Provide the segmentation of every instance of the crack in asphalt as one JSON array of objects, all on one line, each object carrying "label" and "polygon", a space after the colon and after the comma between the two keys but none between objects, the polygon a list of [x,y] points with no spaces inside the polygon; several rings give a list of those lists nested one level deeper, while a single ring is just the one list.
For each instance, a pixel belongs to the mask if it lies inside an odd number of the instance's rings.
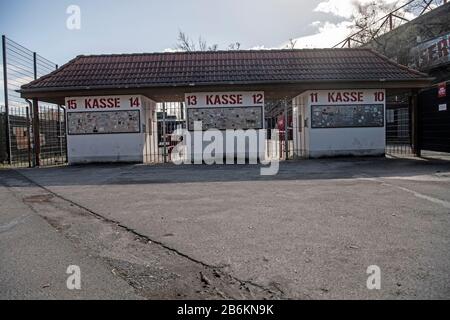
[{"label": "crack in asphalt", "polygon": [[[160,246],[161,247],[176,254],[202,266],[213,270],[217,269],[221,270],[229,265],[212,265],[199,260],[188,255],[157,240],[152,239],[152,238],[133,229],[125,225],[120,222],[104,216],[55,192],[33,180],[27,176],[16,170],[13,170],[31,184],[36,186],[58,198],[89,213],[102,221],[113,224],[140,238]],[[244,285],[250,285],[266,292],[271,295],[277,294],[281,294],[282,298],[285,295],[284,291],[277,287],[275,287],[276,291],[263,285],[258,284],[250,280],[242,280],[228,273],[226,273],[230,278]],[[27,205],[31,207],[28,203]]]}]

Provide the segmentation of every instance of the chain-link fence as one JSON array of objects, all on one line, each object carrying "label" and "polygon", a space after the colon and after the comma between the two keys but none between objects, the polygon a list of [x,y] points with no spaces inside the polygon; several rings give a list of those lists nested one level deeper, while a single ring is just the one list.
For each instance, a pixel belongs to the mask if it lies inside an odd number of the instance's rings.
[{"label": "chain-link fence", "polygon": [[[57,69],[57,65],[5,36],[2,36],[2,95],[3,101],[0,102],[0,163],[12,166],[28,166],[61,164],[66,162],[66,138],[65,109],[61,106],[40,102],[34,107],[32,103],[21,98],[18,92],[22,86]],[[39,142],[34,138],[39,136]]]}]

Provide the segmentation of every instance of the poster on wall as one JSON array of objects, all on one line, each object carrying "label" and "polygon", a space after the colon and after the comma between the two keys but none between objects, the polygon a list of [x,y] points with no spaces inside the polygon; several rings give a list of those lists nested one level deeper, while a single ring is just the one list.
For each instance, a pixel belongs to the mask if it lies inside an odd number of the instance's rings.
[{"label": "poster on wall", "polygon": [[262,107],[245,107],[239,108],[229,107],[227,108],[192,108],[188,109],[188,131],[194,131],[194,121],[201,121],[204,131],[211,129],[225,130],[229,129],[242,130],[255,129],[255,130],[263,128],[263,114]]},{"label": "poster on wall", "polygon": [[316,129],[321,128],[354,128],[385,127],[385,90],[379,89],[367,89],[361,90],[357,89],[351,90],[311,91],[309,95],[309,101],[311,108],[311,127]]},{"label": "poster on wall", "polygon": [[85,112],[72,112],[67,114],[68,120],[68,134],[71,135],[107,134],[130,133],[140,133],[140,110],[123,110],[125,111]]},{"label": "poster on wall", "polygon": [[366,105],[316,105],[312,106],[312,128],[340,128],[363,127],[384,127],[384,105],[380,104],[368,104]]},{"label": "poster on wall", "polygon": [[265,98],[263,92],[226,92],[224,93],[194,93],[186,94],[187,118],[189,131],[194,131],[194,122],[198,121],[202,121],[202,130],[216,129],[221,130],[243,130],[254,129],[256,130],[264,128],[264,110]]}]

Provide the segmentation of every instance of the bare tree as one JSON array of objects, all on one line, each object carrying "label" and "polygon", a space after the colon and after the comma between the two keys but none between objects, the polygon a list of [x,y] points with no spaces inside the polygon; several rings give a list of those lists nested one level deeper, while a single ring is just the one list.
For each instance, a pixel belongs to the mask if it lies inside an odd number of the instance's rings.
[{"label": "bare tree", "polygon": [[213,45],[208,46],[208,51],[216,51],[218,50],[218,46],[217,44],[213,44]]},{"label": "bare tree", "polygon": [[184,32],[180,31],[179,31],[176,48],[182,51],[186,51],[188,52],[195,51],[196,49],[195,43],[191,40],[189,36],[187,36]]},{"label": "bare tree", "polygon": [[445,3],[445,1],[443,0],[416,0],[418,1],[414,1],[406,6],[405,10],[408,12],[418,16],[430,10],[432,10],[441,5]]},{"label": "bare tree", "polygon": [[375,39],[389,30],[389,28],[398,26],[401,22],[399,20],[403,19],[404,11],[397,11],[396,14],[397,18],[389,21],[379,19],[385,16],[392,11],[398,6],[399,1],[394,2],[389,4],[382,1],[373,1],[368,3],[358,3],[356,12],[352,17],[353,24],[352,28],[358,32],[352,37],[353,45],[359,46]]},{"label": "bare tree", "polygon": [[[217,51],[219,48],[218,44],[208,44],[207,41],[202,38],[202,36],[199,37],[197,42],[194,42],[187,34],[180,30],[178,35],[176,47],[174,47],[178,50],[187,52],[198,51]],[[242,45],[238,42],[234,42],[228,46],[228,50],[239,50]]]},{"label": "bare tree", "polygon": [[240,50],[241,44],[239,42],[235,42],[235,43],[230,44],[228,48],[230,49],[228,50]]},{"label": "bare tree", "polygon": [[295,49],[295,48],[297,41],[297,40],[291,38],[290,40],[289,38],[289,42],[286,46],[286,49],[291,49],[291,50]]},{"label": "bare tree", "polygon": [[176,49],[183,51],[189,52],[196,51],[217,51],[218,49],[218,45],[216,44],[208,45],[206,41],[200,36],[198,40],[197,45],[188,35],[181,31],[180,30],[178,36],[177,40]]},{"label": "bare tree", "polygon": [[418,16],[443,4],[445,0],[413,0],[408,2],[399,0],[389,3],[385,1],[374,1],[367,3],[358,3],[356,12],[352,17],[353,24],[351,28],[355,33],[351,38],[353,46],[358,46],[370,42],[374,42],[381,46],[382,44],[376,39],[380,36],[387,33],[402,24],[408,21],[407,15],[414,17]]},{"label": "bare tree", "polygon": [[198,43],[199,51],[207,51],[208,46],[207,45],[206,41],[202,39],[201,35],[198,40]]}]

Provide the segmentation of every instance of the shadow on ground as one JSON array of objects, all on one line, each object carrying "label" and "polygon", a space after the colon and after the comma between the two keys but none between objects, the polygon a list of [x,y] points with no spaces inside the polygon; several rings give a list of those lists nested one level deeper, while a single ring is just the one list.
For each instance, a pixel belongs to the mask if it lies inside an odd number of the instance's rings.
[{"label": "shadow on ground", "polygon": [[172,164],[162,165],[100,164],[18,170],[32,179],[37,177],[42,186],[100,185],[155,184],[190,183],[249,181],[267,181],[333,179],[352,179],[360,177],[386,178],[391,177],[403,177],[432,174],[450,171],[450,161],[432,158],[354,158],[352,159],[322,159],[281,162],[278,174],[273,176],[264,176],[260,175],[262,166],[258,165],[185,165],[177,166]]}]

